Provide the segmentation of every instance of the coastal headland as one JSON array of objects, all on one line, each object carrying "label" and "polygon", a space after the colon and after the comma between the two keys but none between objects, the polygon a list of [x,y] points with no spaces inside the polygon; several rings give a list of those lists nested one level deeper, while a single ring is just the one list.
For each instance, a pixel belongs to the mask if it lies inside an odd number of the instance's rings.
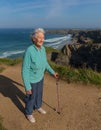
[{"label": "coastal headland", "polygon": [[[8,58],[1,61],[0,64],[0,115],[3,120],[3,126],[9,130],[26,130],[24,129],[33,130],[88,130],[101,130],[101,87],[93,84],[88,84],[80,82],[75,83],[73,82],[68,82],[65,80],[60,79],[58,83],[59,90],[60,104],[60,114],[57,113],[58,104],[56,84],[56,80],[49,74],[45,73],[44,83],[43,104],[43,108],[47,111],[47,115],[41,115],[36,111],[32,113],[36,119],[36,123],[32,124],[25,118],[24,111],[25,104],[24,103],[25,91],[21,76],[21,70],[22,62],[13,61],[13,60],[9,62]],[[96,38],[92,38],[93,42],[84,42],[86,43],[78,42],[80,31],[77,33],[73,34],[73,43],[70,45],[66,44],[60,51],[54,50],[50,51],[50,53],[47,53],[47,58],[55,63],[55,67],[59,66],[58,70],[62,73],[62,77],[67,76],[71,81],[73,77],[75,81],[74,74],[78,78],[79,70],[80,68],[80,79],[78,81],[86,79],[85,75],[86,69],[84,68],[90,68],[91,66],[94,71],[93,75],[89,70],[87,76],[92,76],[94,82],[101,81],[99,77],[101,77],[100,71],[101,59],[101,48],[100,35],[94,35],[98,37],[97,42],[94,42]],[[72,65],[67,73],[63,68],[59,68],[65,66],[68,71],[68,65]],[[91,35],[89,37],[87,32],[87,38],[93,36],[93,33],[90,32]],[[85,39],[86,32],[83,32],[84,36],[83,39]],[[73,71],[72,67],[74,67],[75,73]],[[46,32],[49,33],[56,33],[54,32]],[[97,75],[94,75],[96,71]],[[96,32],[95,34],[97,33],[97,29]],[[84,69],[84,71],[81,70]],[[89,81],[89,79],[86,80]]]}]

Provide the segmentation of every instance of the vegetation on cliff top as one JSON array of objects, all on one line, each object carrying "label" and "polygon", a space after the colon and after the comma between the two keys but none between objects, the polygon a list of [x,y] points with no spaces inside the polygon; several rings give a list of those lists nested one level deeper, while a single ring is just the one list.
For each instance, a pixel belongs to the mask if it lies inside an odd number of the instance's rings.
[{"label": "vegetation on cliff top", "polygon": [[0,116],[0,130],[7,130],[2,124],[2,118]]},{"label": "vegetation on cliff top", "polygon": [[[64,80],[65,80],[70,83],[70,82],[73,83],[73,82],[77,83],[81,82],[80,83],[90,84],[94,84],[100,86],[101,84],[101,73],[97,73],[99,72],[93,70],[90,68],[79,68],[77,69],[69,66],[65,66],[56,64],[53,62],[49,61],[49,62],[53,69],[59,73],[59,77]],[[15,65],[23,61],[22,60],[21,58],[19,59],[20,58],[16,59],[9,59],[5,58],[7,59],[0,59],[0,64],[13,65]],[[3,69],[0,67],[1,70],[5,69],[3,67]]]},{"label": "vegetation on cliff top", "polygon": [[81,69],[83,68],[78,68],[78,69],[68,66],[66,66],[58,65],[54,63],[49,61],[50,65],[52,66],[54,70],[58,72],[59,74],[60,79],[64,79],[65,80],[69,83],[74,83],[72,82],[77,83],[92,84],[100,86],[101,84],[101,73],[97,73],[99,72],[93,70],[90,68],[85,68]]}]

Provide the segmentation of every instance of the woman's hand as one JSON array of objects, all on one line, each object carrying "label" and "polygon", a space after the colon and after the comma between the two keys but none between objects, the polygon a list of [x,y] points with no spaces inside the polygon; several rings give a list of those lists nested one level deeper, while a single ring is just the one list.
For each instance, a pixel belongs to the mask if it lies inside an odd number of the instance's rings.
[{"label": "woman's hand", "polygon": [[59,76],[57,72],[56,71],[53,75],[57,80],[59,77]]},{"label": "woman's hand", "polygon": [[26,94],[32,94],[32,90],[26,90]]}]

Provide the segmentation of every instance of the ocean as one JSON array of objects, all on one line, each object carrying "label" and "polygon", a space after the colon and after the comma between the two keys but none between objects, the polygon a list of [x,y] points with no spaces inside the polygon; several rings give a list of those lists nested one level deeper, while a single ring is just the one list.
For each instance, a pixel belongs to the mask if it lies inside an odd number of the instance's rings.
[{"label": "ocean", "polygon": [[[33,29],[0,29],[0,58],[12,58],[23,57],[24,53],[26,49],[29,45],[34,44],[31,41],[31,35],[33,31]],[[60,49],[67,43],[71,43],[71,41],[72,35],[70,34],[66,35],[60,34],[47,34],[47,32],[45,35],[45,39],[44,46],[51,47],[55,49]]]}]

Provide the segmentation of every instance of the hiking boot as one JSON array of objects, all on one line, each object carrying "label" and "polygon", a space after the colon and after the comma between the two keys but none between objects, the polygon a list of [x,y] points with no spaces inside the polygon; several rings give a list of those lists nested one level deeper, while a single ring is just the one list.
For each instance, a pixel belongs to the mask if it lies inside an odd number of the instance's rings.
[{"label": "hiking boot", "polygon": [[41,108],[37,109],[38,111],[39,112],[42,114],[46,114],[46,111]]},{"label": "hiking boot", "polygon": [[35,117],[34,119],[33,115],[26,115],[27,119],[32,123],[35,123]]}]

